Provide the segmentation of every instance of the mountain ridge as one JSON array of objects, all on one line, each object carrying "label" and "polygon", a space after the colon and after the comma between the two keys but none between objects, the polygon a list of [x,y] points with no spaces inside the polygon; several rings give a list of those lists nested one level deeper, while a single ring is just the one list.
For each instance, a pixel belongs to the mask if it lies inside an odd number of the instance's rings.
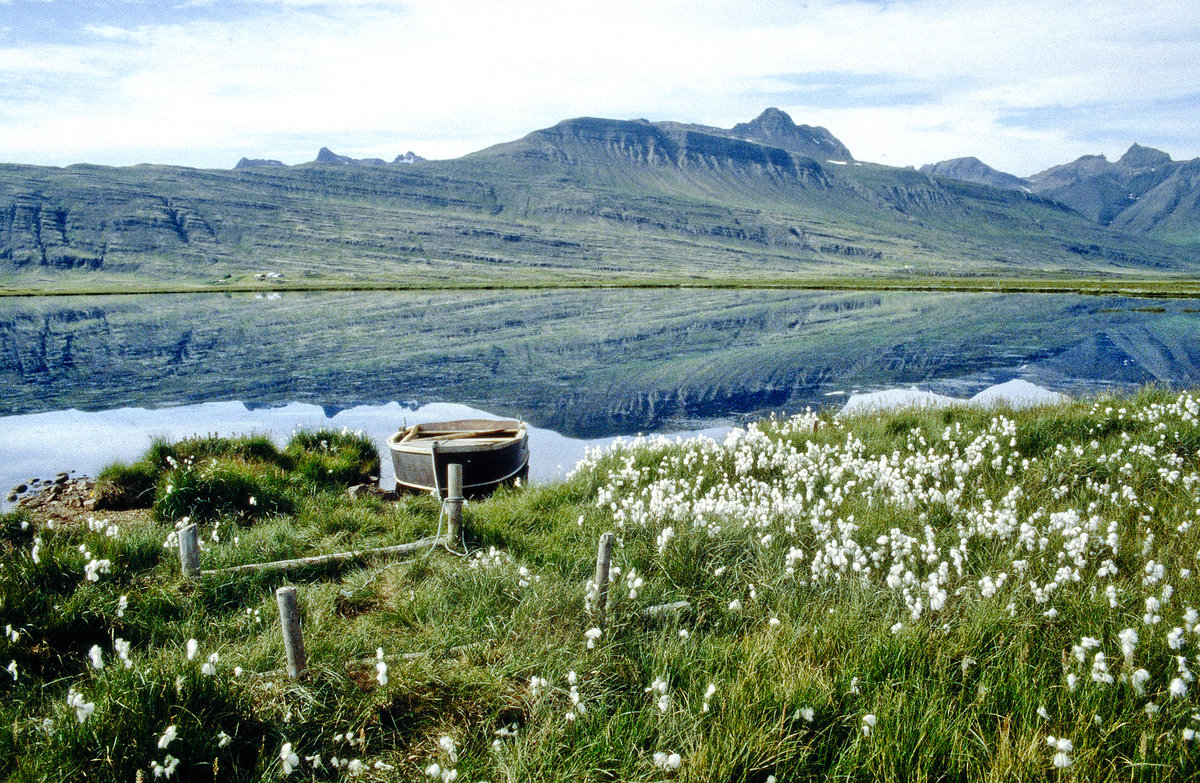
[{"label": "mountain ridge", "polygon": [[1082,156],[1071,162],[1055,166],[1023,179],[991,168],[974,158],[961,158],[921,166],[921,171],[940,176],[999,187],[1022,189],[1060,202],[1096,223],[1123,231],[1159,237],[1172,241],[1195,242],[1200,236],[1200,188],[1191,173],[1200,165],[1200,158],[1189,161],[1174,161],[1167,152],[1133,143],[1115,163],[1102,154]]},{"label": "mountain ridge", "polygon": [[[855,160],[846,147],[824,128],[796,124],[782,110],[771,109],[730,129],[667,121],[573,118],[451,161],[355,159],[322,148],[314,161],[289,166],[251,161],[228,170],[205,170],[166,166],[57,168],[0,165],[0,280],[10,285],[44,285],[65,275],[160,280],[250,280],[269,271],[293,280],[400,280],[428,285],[595,281],[780,281],[815,276],[1043,277],[1196,274],[1198,262],[1185,245],[1198,239],[1192,186],[1200,172],[1175,165],[1176,189],[1147,199],[1141,223],[1130,218],[1130,232],[1171,226],[1174,245],[1146,234],[1126,234],[1097,224],[1046,196]],[[1159,156],[1141,147],[1123,165],[1092,159],[1081,165],[1140,173]]]}]

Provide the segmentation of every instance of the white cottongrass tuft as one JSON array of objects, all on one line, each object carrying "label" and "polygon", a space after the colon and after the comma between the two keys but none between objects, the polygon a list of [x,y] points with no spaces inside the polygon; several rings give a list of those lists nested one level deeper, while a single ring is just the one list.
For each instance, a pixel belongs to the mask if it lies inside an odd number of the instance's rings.
[{"label": "white cottongrass tuft", "polygon": [[1142,696],[1146,694],[1145,686],[1146,682],[1150,679],[1151,675],[1145,668],[1139,668],[1132,673],[1130,681],[1138,696]]},{"label": "white cottongrass tuft", "polygon": [[93,645],[88,652],[88,656],[91,667],[98,670],[104,668],[103,652],[99,645]]},{"label": "white cottongrass tuft", "polygon": [[862,719],[862,726],[861,726],[864,737],[870,737],[877,722],[877,717],[873,714],[865,714]]},{"label": "white cottongrass tuft", "polygon": [[376,679],[380,686],[386,686],[388,683],[388,668],[386,662],[382,659],[384,658],[383,647],[378,647],[376,653],[377,660],[375,666],[377,672]]},{"label": "white cottongrass tuft", "polygon": [[282,745],[279,756],[282,763],[282,769],[285,776],[289,775],[299,766],[300,762],[299,757],[293,751],[292,743],[289,742]]},{"label": "white cottongrass tuft", "polygon": [[678,770],[681,764],[681,756],[677,753],[667,753],[659,751],[653,754],[652,759],[655,767],[669,771],[673,771]]},{"label": "white cottongrass tuft", "polygon": [[166,749],[177,737],[178,732],[175,724],[170,724],[159,738],[156,746],[160,749]]},{"label": "white cottongrass tuft", "polygon": [[84,699],[83,695],[72,686],[69,689],[67,696],[67,702],[70,707],[74,708],[78,722],[82,725],[95,710],[95,706],[94,702],[88,702]]}]

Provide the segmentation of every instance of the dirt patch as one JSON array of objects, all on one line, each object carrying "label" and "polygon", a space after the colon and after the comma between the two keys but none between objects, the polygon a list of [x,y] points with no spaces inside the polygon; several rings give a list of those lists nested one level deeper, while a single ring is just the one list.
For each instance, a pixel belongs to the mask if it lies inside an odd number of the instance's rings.
[{"label": "dirt patch", "polygon": [[[96,516],[94,491],[96,483],[94,479],[87,477],[72,478],[68,474],[60,473],[54,479],[27,486],[16,498],[15,509],[30,512],[40,524],[49,521],[65,527],[84,524],[89,517]],[[117,524],[150,520],[150,509],[143,508],[121,511],[101,511],[101,515],[106,519]]]}]

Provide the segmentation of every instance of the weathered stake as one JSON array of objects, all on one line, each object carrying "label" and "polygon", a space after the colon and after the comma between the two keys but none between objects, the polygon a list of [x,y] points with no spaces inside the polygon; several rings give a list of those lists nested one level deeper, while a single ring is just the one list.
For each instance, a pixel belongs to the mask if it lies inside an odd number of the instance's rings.
[{"label": "weathered stake", "polygon": [[277,589],[276,594],[280,617],[287,663],[287,673],[290,679],[300,679],[306,674],[307,666],[306,653],[301,633],[300,614],[295,587],[285,586]]},{"label": "weathered stake", "polygon": [[187,578],[196,578],[200,574],[198,537],[196,524],[192,523],[181,529],[178,533],[178,543],[182,575]]},{"label": "weathered stake", "polygon": [[463,472],[461,464],[447,464],[447,496],[445,500],[447,517],[447,534],[452,546],[460,540],[462,523],[462,511],[463,499],[462,495],[463,481]]},{"label": "weathered stake", "polygon": [[611,559],[614,536],[613,532],[604,532],[599,539],[594,582],[596,587],[595,609],[597,617],[603,620],[605,614],[608,588],[609,587]]}]

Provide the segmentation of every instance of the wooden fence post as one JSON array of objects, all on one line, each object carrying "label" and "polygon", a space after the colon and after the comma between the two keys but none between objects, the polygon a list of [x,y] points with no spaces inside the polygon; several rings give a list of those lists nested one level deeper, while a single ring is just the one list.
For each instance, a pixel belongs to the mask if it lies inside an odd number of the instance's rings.
[{"label": "wooden fence post", "polygon": [[296,596],[296,589],[292,586],[285,586],[277,589],[276,594],[280,617],[287,663],[287,672],[290,679],[300,679],[306,674],[307,666],[306,654],[301,631],[300,612]]},{"label": "wooden fence post", "polygon": [[460,539],[462,527],[463,485],[463,470],[461,464],[447,464],[447,496],[445,500],[447,515],[447,533],[451,546]]},{"label": "wooden fence post", "polygon": [[200,573],[199,560],[199,550],[197,528],[196,523],[192,523],[179,530],[177,535],[182,575],[187,578],[196,578]]},{"label": "wooden fence post", "polygon": [[595,609],[598,618],[602,621],[605,615],[608,588],[609,586],[611,559],[614,536],[613,532],[605,532],[599,538],[594,582],[596,590]]}]

